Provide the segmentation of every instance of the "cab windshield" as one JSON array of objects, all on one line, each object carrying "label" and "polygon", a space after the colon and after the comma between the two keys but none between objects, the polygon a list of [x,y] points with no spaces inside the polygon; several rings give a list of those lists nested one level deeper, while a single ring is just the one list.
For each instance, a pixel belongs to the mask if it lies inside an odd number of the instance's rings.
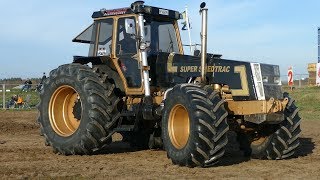
[{"label": "cab windshield", "polygon": [[169,53],[174,52],[179,53],[179,51],[176,33],[174,26],[174,22],[172,21],[151,20],[147,18],[146,17],[145,30],[146,41],[150,43],[150,49],[149,53],[151,54],[155,54],[158,52],[165,52]]}]

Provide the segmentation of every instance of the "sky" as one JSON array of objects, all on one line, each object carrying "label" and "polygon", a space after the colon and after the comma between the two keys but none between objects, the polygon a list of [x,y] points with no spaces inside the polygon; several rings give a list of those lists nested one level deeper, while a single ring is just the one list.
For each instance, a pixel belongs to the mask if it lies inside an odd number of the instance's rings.
[{"label": "sky", "polygon": [[[317,62],[317,28],[320,24],[320,1],[316,0],[301,1],[277,0],[211,0],[207,2],[208,10],[208,52],[222,54],[223,58],[236,60],[257,62],[280,65],[281,75],[286,75],[289,66],[293,66],[294,74],[307,74],[307,64]],[[73,55],[88,55],[88,46],[82,44],[72,43],[72,39],[92,23],[91,16],[93,12],[103,8],[110,9],[125,7],[129,7],[133,1],[123,0],[57,0],[53,1],[43,0],[30,0],[26,1],[16,0],[0,0],[0,79],[5,78],[17,77],[28,78],[41,77],[43,72],[47,73],[63,64],[71,63]],[[181,12],[188,6],[192,26],[191,33],[193,43],[200,43],[201,18],[199,14],[199,6],[202,1],[198,0],[145,0],[146,4],[159,7],[177,10]],[[188,44],[188,33],[183,30],[182,35],[183,44]],[[184,52],[189,53],[187,47]]]}]

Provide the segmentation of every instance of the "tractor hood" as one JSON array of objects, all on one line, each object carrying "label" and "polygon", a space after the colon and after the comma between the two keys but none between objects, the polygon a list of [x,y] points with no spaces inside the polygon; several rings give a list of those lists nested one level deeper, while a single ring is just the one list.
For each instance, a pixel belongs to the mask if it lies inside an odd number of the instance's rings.
[{"label": "tractor hood", "polygon": [[[279,66],[266,64],[246,62],[242,61],[222,59],[218,56],[214,56],[209,54],[207,60],[207,79],[210,84],[217,84],[228,85],[231,89],[234,100],[267,100],[271,98],[282,99],[282,95],[281,86]],[[201,59],[197,56],[192,56],[170,53],[159,53],[158,55],[149,57],[149,62],[152,69],[151,72],[155,72],[151,76],[153,86],[159,86],[162,88],[168,88],[181,83],[187,83],[191,78],[200,77],[201,75]]]}]

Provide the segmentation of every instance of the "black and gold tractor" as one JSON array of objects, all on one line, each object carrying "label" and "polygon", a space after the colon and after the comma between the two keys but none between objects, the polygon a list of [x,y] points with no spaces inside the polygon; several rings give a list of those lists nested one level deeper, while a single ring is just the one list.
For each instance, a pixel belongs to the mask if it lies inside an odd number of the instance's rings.
[{"label": "black and gold tractor", "polygon": [[90,45],[89,56],[75,56],[73,62],[54,69],[44,83],[39,108],[40,115],[38,120],[47,145],[51,145],[56,153],[67,155],[98,153],[111,142],[113,133],[120,133],[125,141],[136,147],[143,148],[163,148],[174,164],[191,167],[205,167],[214,165],[223,157],[228,140],[227,131],[236,131],[241,148],[245,155],[261,159],[281,159],[293,157],[299,144],[300,126],[301,120],[293,99],[286,93],[282,93],[279,66],[223,59],[220,55],[207,53],[207,9],[204,2],[199,9],[202,15],[201,52],[194,56],[184,55],[177,21],[183,17],[179,12],[145,5],[143,1],[137,1],[128,8],[108,10],[103,9],[93,13],[94,23],[72,41]]}]

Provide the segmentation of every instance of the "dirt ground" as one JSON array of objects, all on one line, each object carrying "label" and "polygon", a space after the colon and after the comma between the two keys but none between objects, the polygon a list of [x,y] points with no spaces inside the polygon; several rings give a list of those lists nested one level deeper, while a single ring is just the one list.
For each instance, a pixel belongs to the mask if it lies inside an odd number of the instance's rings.
[{"label": "dirt ground", "polygon": [[27,112],[19,111],[0,111],[0,178],[11,178],[15,179],[36,178],[59,178],[76,179],[80,178],[117,179],[203,179],[219,179],[223,178],[236,179],[298,179],[316,179],[320,178],[320,121],[306,120],[302,122],[302,129],[301,146],[295,159],[273,161],[265,160],[255,160],[244,158],[239,150],[238,146],[232,137],[223,160],[218,166],[209,168],[193,168],[179,167],[172,164],[170,160],[166,158],[166,152],[161,150],[153,150],[135,151],[129,148],[127,144],[117,142],[107,148],[104,154],[89,156],[67,156],[57,155],[52,152],[51,147],[45,147],[43,138],[39,134],[38,126],[36,123],[37,111],[31,111]]}]

